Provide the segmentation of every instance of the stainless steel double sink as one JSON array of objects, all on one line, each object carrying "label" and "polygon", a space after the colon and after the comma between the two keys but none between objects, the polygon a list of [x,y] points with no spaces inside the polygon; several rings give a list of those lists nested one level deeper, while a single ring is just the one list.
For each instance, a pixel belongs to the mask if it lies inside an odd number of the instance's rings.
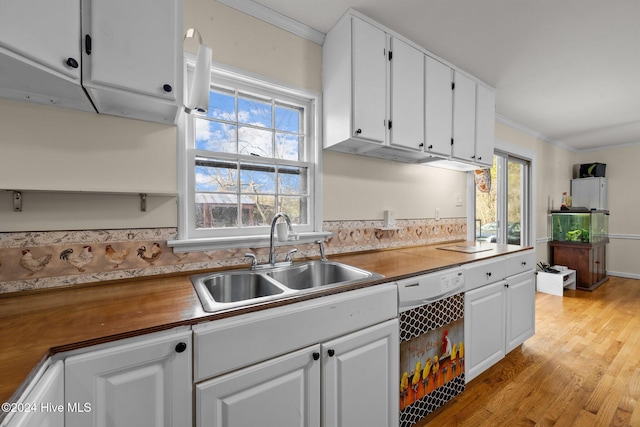
[{"label": "stainless steel double sink", "polygon": [[333,261],[310,261],[283,266],[278,266],[256,270],[237,270],[195,275],[191,276],[191,280],[205,311],[210,312],[239,307],[262,302],[271,301],[320,288],[334,287],[369,280],[376,280],[385,276]]}]

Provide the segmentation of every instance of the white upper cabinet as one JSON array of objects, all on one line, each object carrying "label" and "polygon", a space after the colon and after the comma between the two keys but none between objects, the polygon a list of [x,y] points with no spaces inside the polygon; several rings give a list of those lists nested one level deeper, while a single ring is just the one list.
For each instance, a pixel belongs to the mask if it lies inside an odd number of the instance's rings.
[{"label": "white upper cabinet", "polygon": [[93,106],[80,86],[81,78],[81,60],[80,49],[81,19],[78,0],[69,0],[26,2],[22,0],[3,0],[0,4],[0,96],[8,98],[66,107],[86,111],[94,111]]},{"label": "white upper cabinet", "polygon": [[391,94],[390,133],[390,144],[392,145],[422,151],[424,144],[424,86],[425,82],[424,75],[424,53],[397,38],[391,36],[390,43],[390,50],[392,57],[390,61],[390,67],[391,83],[390,88]]},{"label": "white upper cabinet", "polygon": [[428,161],[433,157],[461,160],[465,162],[484,165],[492,160],[493,139],[490,135],[495,117],[495,107],[488,108],[495,103],[493,91],[472,78],[456,70],[417,45],[356,11],[350,9],[327,34],[323,48],[323,102],[324,148],[400,161],[418,163]]},{"label": "white upper cabinet", "polygon": [[451,153],[451,147],[453,112],[452,71],[450,67],[426,55],[425,57],[425,151],[434,154],[449,156]]},{"label": "white upper cabinet", "polygon": [[123,0],[82,0],[83,29],[83,83],[98,111],[102,113],[173,124],[178,108],[178,101],[182,101],[181,73],[182,67],[182,11],[181,2],[174,0],[138,0],[134,2]]},{"label": "white upper cabinet", "polygon": [[357,18],[353,18],[352,36],[353,40],[352,60],[353,72],[353,126],[351,130],[352,136],[384,144],[385,139],[386,101],[386,95],[385,91],[386,85],[386,34],[381,30]]},{"label": "white upper cabinet", "polygon": [[493,163],[493,152],[495,136],[495,92],[491,89],[479,83],[476,86],[476,121],[475,144],[476,156],[475,161],[480,164],[491,167]]},{"label": "white upper cabinet", "polygon": [[65,107],[169,124],[173,124],[182,101],[182,0],[142,0],[131,3],[121,0],[61,0],[53,2],[44,0],[27,2],[16,0],[4,0],[0,5],[0,96],[15,99]]},{"label": "white upper cabinet", "polygon": [[453,108],[453,133],[452,156],[465,161],[474,161],[475,157],[475,138],[476,84],[472,79],[456,71],[455,70],[454,75]]}]

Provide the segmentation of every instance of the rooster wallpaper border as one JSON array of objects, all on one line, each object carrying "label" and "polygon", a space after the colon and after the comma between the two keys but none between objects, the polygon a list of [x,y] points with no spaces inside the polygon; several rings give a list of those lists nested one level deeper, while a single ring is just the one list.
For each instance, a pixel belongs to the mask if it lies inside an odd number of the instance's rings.
[{"label": "rooster wallpaper border", "polygon": [[[268,248],[243,248],[175,254],[166,241],[176,238],[177,228],[156,228],[151,229],[96,230],[40,232],[0,233],[0,294],[29,290],[63,287],[98,282],[234,266],[248,264],[242,255],[247,252],[254,252],[261,263],[266,262],[268,257]],[[382,221],[324,221],[323,229],[333,234],[326,240],[325,247],[328,255],[334,254],[448,242],[466,239],[466,220],[462,217],[437,220],[425,219],[397,220],[397,230],[382,230]],[[316,244],[293,245],[299,250],[295,257],[300,258],[320,256]],[[286,252],[290,246],[278,247],[278,252]]]}]

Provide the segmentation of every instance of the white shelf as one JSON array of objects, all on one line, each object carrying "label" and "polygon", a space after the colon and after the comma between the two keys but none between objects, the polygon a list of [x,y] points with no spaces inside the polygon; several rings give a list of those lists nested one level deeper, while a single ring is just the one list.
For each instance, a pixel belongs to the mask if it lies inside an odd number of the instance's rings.
[{"label": "white shelf", "polygon": [[536,287],[538,292],[546,293],[559,296],[563,296],[564,289],[569,289],[576,290],[576,271],[569,269],[560,272],[560,273],[537,272]]}]

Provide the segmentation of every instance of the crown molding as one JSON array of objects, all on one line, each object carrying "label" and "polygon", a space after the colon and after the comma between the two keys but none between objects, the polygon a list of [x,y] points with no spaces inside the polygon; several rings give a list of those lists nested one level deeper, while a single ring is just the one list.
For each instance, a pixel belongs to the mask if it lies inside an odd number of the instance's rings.
[{"label": "crown molding", "polygon": [[247,14],[256,18],[311,41],[319,45],[323,45],[325,36],[324,33],[310,27],[286,16],[282,14],[250,0],[217,0],[218,2]]}]

